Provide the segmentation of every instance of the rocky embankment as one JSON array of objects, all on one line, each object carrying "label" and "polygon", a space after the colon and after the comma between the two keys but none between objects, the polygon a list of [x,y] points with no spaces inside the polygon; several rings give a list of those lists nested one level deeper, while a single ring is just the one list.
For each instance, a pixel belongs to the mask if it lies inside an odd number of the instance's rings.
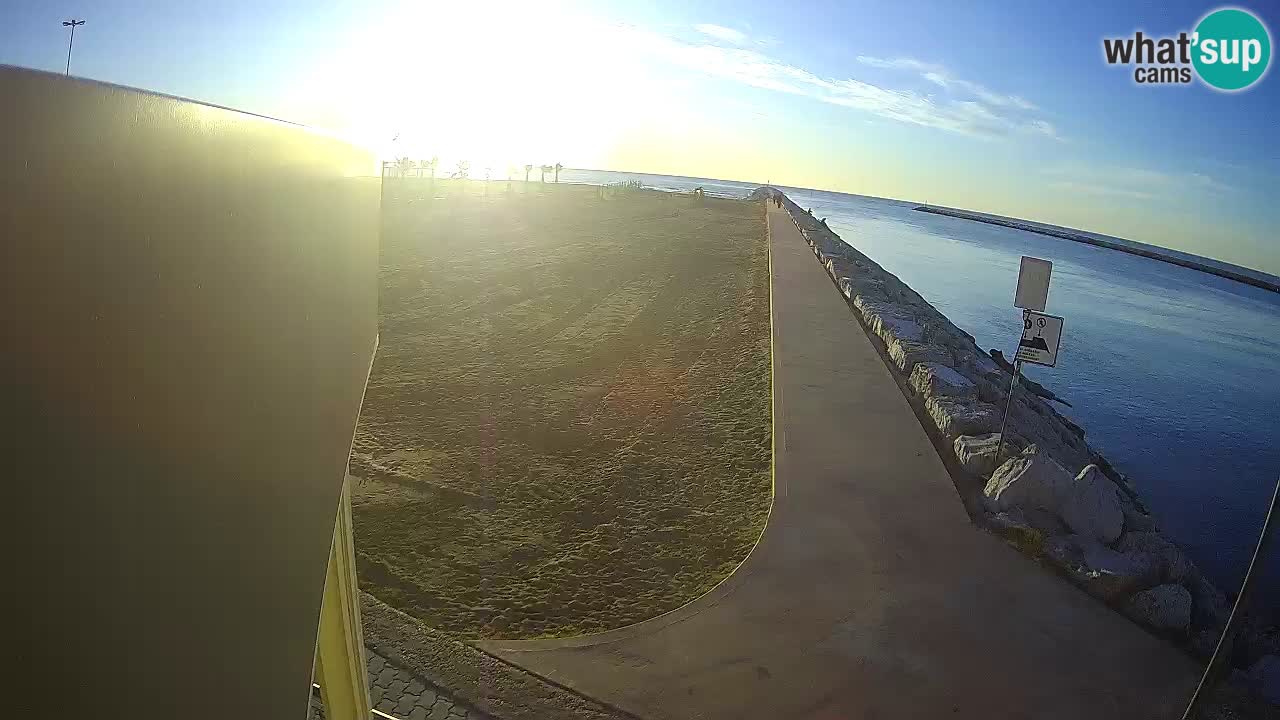
[{"label": "rocky embankment", "polygon": [[[1014,394],[1003,452],[996,458],[1001,418],[1012,378],[1008,365],[997,362],[910,287],[844,242],[824,224],[782,195],[781,200],[815,255],[870,334],[881,339],[891,364],[953,453],[958,464],[982,488],[976,521],[1055,569],[1080,588],[1134,620],[1206,659],[1213,651],[1230,612],[1229,600],[1159,528],[1130,483],[1087,443],[1084,430],[1059,413],[1044,396],[1020,387]],[[1246,667],[1274,662],[1280,639],[1255,633],[1242,644],[1245,649],[1236,664]],[[776,191],[760,187],[751,197],[770,199]]]}]

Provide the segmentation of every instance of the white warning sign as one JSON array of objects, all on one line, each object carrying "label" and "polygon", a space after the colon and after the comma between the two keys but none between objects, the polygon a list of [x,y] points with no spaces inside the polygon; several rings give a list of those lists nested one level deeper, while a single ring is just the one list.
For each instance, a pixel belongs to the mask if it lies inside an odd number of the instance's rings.
[{"label": "white warning sign", "polygon": [[1028,256],[1021,256],[1017,286],[1015,293],[1015,307],[1036,311],[1045,311],[1048,293],[1052,271],[1052,262]]},{"label": "white warning sign", "polygon": [[1051,367],[1055,366],[1061,337],[1064,318],[1028,310],[1024,312],[1024,327],[1015,356],[1017,360]]}]

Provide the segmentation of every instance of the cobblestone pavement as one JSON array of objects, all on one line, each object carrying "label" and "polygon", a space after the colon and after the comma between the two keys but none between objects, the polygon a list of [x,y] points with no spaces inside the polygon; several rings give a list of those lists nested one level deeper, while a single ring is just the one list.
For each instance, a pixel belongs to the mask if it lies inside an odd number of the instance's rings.
[{"label": "cobblestone pavement", "polygon": [[[368,672],[371,701],[375,709],[400,720],[496,720],[490,716],[472,708],[455,698],[443,689],[409,672],[399,668],[382,656],[370,649],[366,649],[368,656]],[[325,720],[318,692],[313,692],[309,720]]]}]

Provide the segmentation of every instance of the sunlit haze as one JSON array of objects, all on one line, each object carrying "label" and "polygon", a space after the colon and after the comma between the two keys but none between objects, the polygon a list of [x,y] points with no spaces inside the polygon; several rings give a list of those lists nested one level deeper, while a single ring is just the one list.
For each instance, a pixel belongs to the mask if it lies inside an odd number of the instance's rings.
[{"label": "sunlit haze", "polygon": [[692,4],[388,2],[309,4],[232,2],[188,8],[135,0],[100,2],[52,2],[0,11],[0,62],[62,72],[66,47],[62,18],[81,17],[71,69],[77,75],[204,100],[333,130],[375,147],[383,157],[439,158],[443,174],[465,159],[473,177],[503,177],[529,163],[756,181],[913,200],[1010,215],[1108,233],[1280,273],[1280,249],[1273,235],[1280,213],[1266,194],[1280,175],[1275,119],[1280,97],[1274,76],[1245,93],[1220,94],[1203,87],[1139,87],[1128,72],[1102,62],[1101,37],[1140,29],[1169,33],[1190,28],[1212,4],[1109,3],[1094,10],[1065,5],[980,7],[966,3],[927,2],[785,5],[769,2]]}]

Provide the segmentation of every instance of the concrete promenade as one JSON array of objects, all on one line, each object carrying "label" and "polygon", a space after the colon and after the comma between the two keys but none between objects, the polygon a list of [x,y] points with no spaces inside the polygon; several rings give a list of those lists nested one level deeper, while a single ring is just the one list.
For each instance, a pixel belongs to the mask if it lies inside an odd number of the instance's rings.
[{"label": "concrete promenade", "polygon": [[769,207],[768,224],[771,237],[775,440],[775,500],[768,527],[744,566],[713,591],[679,610],[619,631],[561,640],[482,643],[482,647],[522,667],[646,718],[975,718],[1177,718],[1199,675],[1187,658],[970,523],[945,468],[882,360],[784,211]]}]

